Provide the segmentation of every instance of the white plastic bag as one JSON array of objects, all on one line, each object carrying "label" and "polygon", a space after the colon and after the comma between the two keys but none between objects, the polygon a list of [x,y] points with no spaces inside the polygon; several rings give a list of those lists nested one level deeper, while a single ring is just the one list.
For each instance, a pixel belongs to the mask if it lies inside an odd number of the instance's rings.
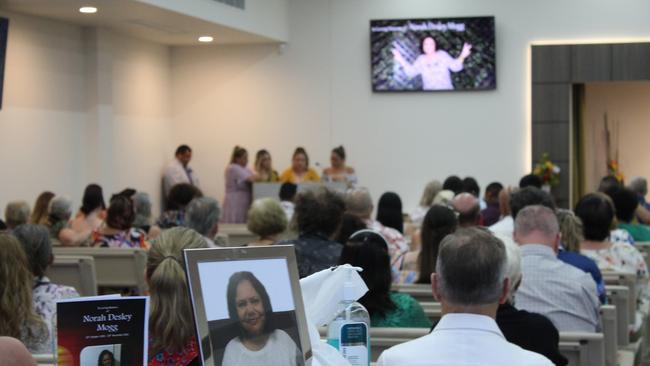
[{"label": "white plastic bag", "polygon": [[349,362],[343,358],[335,348],[320,340],[318,327],[324,326],[331,322],[336,315],[339,303],[344,295],[342,291],[344,283],[348,281],[352,282],[355,299],[361,298],[368,290],[367,286],[358,273],[362,269],[345,264],[340,266],[320,271],[300,280],[301,289],[303,298],[313,356],[311,366],[350,366]]}]

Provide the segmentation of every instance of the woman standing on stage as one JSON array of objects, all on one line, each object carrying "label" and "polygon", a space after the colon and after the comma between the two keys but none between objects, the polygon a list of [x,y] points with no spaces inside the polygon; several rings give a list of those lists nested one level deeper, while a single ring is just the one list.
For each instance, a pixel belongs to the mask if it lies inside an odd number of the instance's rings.
[{"label": "woman standing on stage", "polygon": [[248,161],[248,155],[246,149],[236,145],[232,154],[230,163],[226,169],[225,174],[225,180],[226,190],[223,208],[223,214],[221,222],[226,223],[245,223],[247,215],[252,199],[252,182],[257,180],[257,175],[247,167]]}]

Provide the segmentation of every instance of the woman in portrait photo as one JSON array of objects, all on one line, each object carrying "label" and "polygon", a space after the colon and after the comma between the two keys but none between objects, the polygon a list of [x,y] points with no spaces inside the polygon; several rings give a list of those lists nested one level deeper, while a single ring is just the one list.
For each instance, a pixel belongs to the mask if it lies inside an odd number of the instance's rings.
[{"label": "woman in portrait photo", "polygon": [[115,359],[113,353],[107,350],[103,350],[100,354],[98,358],[98,366],[115,366]]},{"label": "woman in portrait photo", "polygon": [[222,366],[246,366],[250,365],[281,366],[294,366],[303,365],[303,359],[300,351],[293,339],[284,331],[275,327],[272,307],[269,296],[263,284],[250,271],[235,272],[230,278],[227,289],[227,302],[230,319],[238,323],[239,327],[239,335],[229,341],[226,346]]},{"label": "woman in portrait photo", "polygon": [[454,88],[451,78],[451,72],[458,72],[463,70],[465,60],[471,53],[472,45],[465,42],[458,58],[454,58],[446,51],[437,49],[437,45],[435,39],[429,36],[423,39],[421,46],[422,53],[411,64],[403,55],[398,48],[393,48],[392,52],[395,60],[404,70],[406,75],[410,78],[420,75],[422,79],[422,90],[453,90]]}]

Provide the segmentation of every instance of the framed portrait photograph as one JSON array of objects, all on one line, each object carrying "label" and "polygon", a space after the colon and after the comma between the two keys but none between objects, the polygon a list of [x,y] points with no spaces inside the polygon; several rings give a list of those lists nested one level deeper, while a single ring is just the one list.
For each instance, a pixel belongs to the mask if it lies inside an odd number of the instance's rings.
[{"label": "framed portrait photograph", "polygon": [[311,350],[294,249],[292,245],[282,246],[193,249],[184,251],[188,283],[203,364],[207,366],[236,366],[260,365],[269,366],[300,366],[310,364]]}]

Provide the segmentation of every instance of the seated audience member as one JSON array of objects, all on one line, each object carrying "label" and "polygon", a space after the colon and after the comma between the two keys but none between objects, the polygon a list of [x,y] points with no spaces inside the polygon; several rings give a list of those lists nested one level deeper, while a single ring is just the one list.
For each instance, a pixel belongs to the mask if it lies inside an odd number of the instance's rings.
[{"label": "seated audience member", "polygon": [[19,240],[26,254],[33,277],[33,288],[32,293],[33,307],[36,313],[40,316],[47,326],[49,330],[49,339],[48,344],[53,343],[55,334],[53,327],[56,319],[56,301],[65,299],[79,297],[78,292],[72,287],[57,284],[53,284],[45,274],[47,269],[53,260],[53,255],[49,232],[44,225],[26,224],[18,227],[13,231],[13,235]]},{"label": "seated audience member", "polygon": [[644,177],[633,177],[629,182],[627,187],[635,193],[639,202],[640,206],[650,210],[650,204],[646,201],[645,196],[648,194],[647,181]]},{"label": "seated audience member", "polygon": [[4,214],[5,218],[5,223],[8,230],[12,230],[16,227],[23,224],[27,223],[30,217],[30,209],[28,204],[24,201],[15,201],[13,202],[9,202],[6,206]]},{"label": "seated audience member", "polygon": [[50,202],[48,209],[48,219],[46,225],[48,227],[52,240],[56,243],[65,246],[76,246],[87,245],[92,231],[76,232],[69,228],[69,221],[72,214],[72,201],[65,197],[61,196],[55,196]]},{"label": "seated audience member", "polygon": [[346,165],[346,154],[343,145],[332,149],[330,160],[331,166],[323,170],[322,179],[323,182],[341,182],[346,183],[348,187],[352,187],[357,184],[357,177],[354,168]]},{"label": "seated audience member", "polygon": [[650,241],[650,229],[648,226],[634,222],[635,217],[635,213],[639,205],[638,197],[632,190],[625,188],[620,188],[609,191],[608,193],[614,204],[616,211],[616,217],[618,220],[618,228],[622,229],[630,233],[634,241]]},{"label": "seated audience member", "polygon": [[641,253],[633,246],[618,242],[612,242],[608,240],[611,225],[615,214],[614,207],[605,195],[601,193],[587,194],[576,204],[575,213],[581,220],[583,225],[584,240],[581,244],[581,253],[594,260],[602,271],[632,272],[637,274],[637,289],[640,294],[647,294],[649,277],[647,265]]},{"label": "seated audience member", "polygon": [[151,239],[160,234],[161,230],[157,225],[152,224],[152,204],[149,195],[145,192],[137,192],[132,196],[132,200],[134,207],[135,215],[136,215],[132,226],[139,229],[148,234],[147,238]]},{"label": "seated audience member", "polygon": [[37,366],[36,362],[23,343],[17,339],[10,337],[1,336],[0,339],[0,358],[2,361],[2,365],[21,366]]},{"label": "seated audience member", "polygon": [[438,193],[442,190],[442,185],[438,180],[433,180],[426,185],[421,197],[419,204],[410,214],[411,222],[419,227],[421,225],[425,215],[429,209],[433,204],[434,199]]},{"label": "seated audience member", "polygon": [[421,249],[417,256],[417,278],[416,283],[425,284],[431,283],[431,274],[435,272],[435,268],[440,244],[446,236],[456,231],[458,225],[458,221],[456,215],[451,209],[444,206],[435,205],[430,208],[425,217],[421,230]]},{"label": "seated audience member", "polygon": [[523,349],[506,341],[495,320],[498,306],[506,300],[510,281],[505,277],[506,269],[506,255],[503,243],[482,229],[476,228],[465,228],[447,236],[440,245],[436,268],[436,273],[432,275],[432,288],[434,296],[441,304],[443,316],[430,334],[390,348],[382,353],[378,359],[377,366],[426,365],[436,366],[471,365],[553,365],[550,361],[541,355]]},{"label": "seated audience member", "polygon": [[377,209],[376,221],[382,224],[383,226],[395,229],[402,234],[404,233],[404,223],[402,209],[402,203],[399,195],[393,192],[385,192],[380,198],[378,202]]},{"label": "seated audience member", "polygon": [[498,222],[501,216],[501,212],[499,198],[500,193],[503,189],[503,186],[497,182],[493,182],[486,187],[484,199],[486,203],[486,209],[481,210],[480,214],[482,218],[482,224],[485,226],[490,226]]},{"label": "seated audience member", "polygon": [[443,187],[441,188],[444,190],[449,190],[453,192],[454,196],[458,194],[463,192],[464,187],[461,178],[455,175],[450,175],[452,176],[447,177],[443,183]]},{"label": "seated audience member", "polygon": [[259,199],[254,201],[248,213],[247,224],[248,230],[257,235],[258,239],[249,243],[249,246],[262,246],[271,245],[277,241],[279,237],[287,228],[288,222],[284,211],[278,202],[272,198]]},{"label": "seated audience member", "polygon": [[542,179],[538,176],[534,174],[529,174],[522,177],[519,182],[519,188],[534,187],[540,189],[542,188],[543,183]]},{"label": "seated audience member", "polygon": [[257,182],[279,182],[279,176],[276,170],[273,169],[272,165],[272,161],[270,153],[264,149],[260,149],[256,154],[254,166],[255,173],[257,177]]},{"label": "seated audience member", "polygon": [[297,185],[293,183],[283,183],[280,187],[279,196],[280,204],[282,208],[285,213],[288,222],[291,222],[294,212],[295,206],[294,202],[297,191]]},{"label": "seated audience member", "polygon": [[433,203],[433,205],[442,205],[444,206],[451,207],[451,205],[452,201],[455,196],[454,192],[450,190],[441,190],[435,197]]},{"label": "seated audience member", "polygon": [[524,207],[517,215],[515,223],[514,239],[521,247],[523,281],[516,295],[516,306],[520,309],[542,314],[550,319],[560,331],[572,331],[595,332],[599,327],[599,309],[600,305],[597,295],[596,284],[590,275],[575,267],[565,263],[557,258],[557,253],[560,241],[559,227],[557,219],[553,211],[549,208],[538,205]]},{"label": "seated audience member", "polygon": [[486,208],[486,204],[484,200],[480,196],[480,187],[477,182],[475,178],[471,177],[466,177],[462,180],[463,186],[463,192],[472,194],[473,196],[477,198],[479,202],[480,208],[482,210]]},{"label": "seated audience member", "polygon": [[345,200],[346,212],[356,215],[366,222],[367,228],[378,232],[387,239],[389,246],[389,253],[391,257],[391,265],[397,280],[397,275],[401,268],[404,255],[408,250],[408,245],[403,235],[395,229],[387,227],[375,220],[370,219],[373,209],[373,205],[371,196],[367,189],[363,188],[356,188],[348,191]]},{"label": "seated audience member", "polygon": [[452,206],[458,214],[458,218],[459,226],[461,227],[478,226],[480,219],[480,208],[478,200],[476,197],[469,193],[461,193],[454,197],[452,201]]},{"label": "seated audience member", "polygon": [[167,201],[167,210],[161,215],[157,221],[157,225],[162,229],[165,229],[177,226],[184,226],[185,208],[193,199],[203,196],[201,191],[192,184],[180,183],[171,188]]},{"label": "seated audience member", "polygon": [[558,254],[558,258],[564,262],[582,270],[592,276],[597,286],[598,295],[601,303],[605,303],[606,297],[605,285],[602,274],[595,261],[580,253],[580,243],[584,241],[583,230],[583,226],[581,221],[572,211],[564,209],[558,209],[556,213],[559,223],[561,238],[561,244]]},{"label": "seated audience member", "polygon": [[336,242],[343,244],[347,243],[351,235],[356,232],[362,230],[367,229],[367,226],[364,220],[357,216],[346,212],[342,215],[341,224],[335,238]]},{"label": "seated audience member", "polygon": [[605,176],[600,180],[598,188],[598,192],[605,193],[611,190],[622,186],[623,184],[616,177],[611,175],[606,175],[608,176]]},{"label": "seated audience member", "polygon": [[149,287],[150,298],[149,338],[148,366],[164,366],[169,365],[184,366],[188,365],[197,366],[202,364],[194,326],[191,304],[188,295],[189,291],[184,270],[184,261],[183,250],[187,249],[206,248],[207,244],[202,236],[189,228],[177,227],[162,232],[153,242],[147,257],[146,278]]},{"label": "seated audience member", "polygon": [[47,212],[49,203],[55,195],[53,192],[45,191],[40,194],[37,198],[30,218],[29,223],[36,224],[41,224],[45,225],[47,222]]},{"label": "seated audience member", "polygon": [[520,210],[530,205],[541,205],[550,208],[551,210],[555,210],[555,205],[551,196],[547,193],[538,188],[529,186],[510,193],[508,203],[510,209],[511,215],[505,218],[488,228],[494,233],[504,234],[502,236],[512,237],[514,229],[514,220]]},{"label": "seated audience member", "polygon": [[216,199],[209,197],[199,197],[191,201],[187,206],[185,212],[184,226],[194,230],[203,236],[206,242],[209,247],[217,247],[213,240],[218,232],[218,227],[221,211],[219,203]]},{"label": "seated audience member", "polygon": [[351,235],[342,252],[339,264],[347,264],[364,269],[360,274],[369,290],[359,301],[368,311],[370,315],[372,327],[420,327],[431,328],[431,323],[421,306],[414,298],[407,294],[390,291],[392,280],[390,261],[387,242],[379,233],[365,229]]},{"label": "seated audience member", "polygon": [[636,215],[640,222],[647,225],[650,224],[650,203],[647,202],[645,198],[648,192],[646,179],[642,177],[633,177],[628,184],[628,188],[632,190],[637,196],[639,201],[639,205],[636,211]]},{"label": "seated audience member", "polygon": [[75,218],[70,221],[70,229],[77,233],[86,233],[95,230],[101,226],[106,216],[106,207],[101,186],[94,184],[90,184],[85,188],[82,200],[82,204]]},{"label": "seated audience member", "polygon": [[281,241],[277,244],[293,244],[295,248],[298,267],[300,278],[305,277],[321,270],[337,265],[343,245],[332,240],[333,236],[338,230],[345,207],[345,203],[338,193],[323,187],[302,192],[296,196],[295,217],[294,221],[299,234],[297,239]]},{"label": "seated audience member", "polygon": [[115,195],[111,200],[107,213],[105,225],[93,231],[92,238],[94,247],[127,248],[142,248],[146,249],[149,246],[145,240],[146,234],[142,230],[132,227],[133,222],[135,218],[135,214],[131,200],[123,196]]},{"label": "seated audience member", "polygon": [[15,338],[23,342],[31,353],[53,353],[55,347],[49,340],[48,328],[42,319],[34,310],[32,295],[32,288],[34,284],[34,279],[29,267],[29,263],[21,245],[15,237],[6,233],[0,233],[0,291],[0,314],[3,314],[0,324],[0,336],[6,336]]},{"label": "seated audience member", "polygon": [[514,300],[515,294],[522,281],[520,248],[512,241],[504,242],[507,258],[506,276],[509,280],[508,295],[505,302],[499,305],[497,312],[496,321],[506,340],[525,349],[542,355],[546,357],[558,366],[566,365],[569,361],[559,352],[559,332],[550,320],[543,315],[516,309]]},{"label": "seated audience member", "polygon": [[317,172],[313,169],[309,167],[309,158],[304,148],[298,146],[293,153],[292,162],[292,166],[284,171],[280,177],[280,182],[288,182],[296,184],[306,182],[319,182],[320,178]]}]

